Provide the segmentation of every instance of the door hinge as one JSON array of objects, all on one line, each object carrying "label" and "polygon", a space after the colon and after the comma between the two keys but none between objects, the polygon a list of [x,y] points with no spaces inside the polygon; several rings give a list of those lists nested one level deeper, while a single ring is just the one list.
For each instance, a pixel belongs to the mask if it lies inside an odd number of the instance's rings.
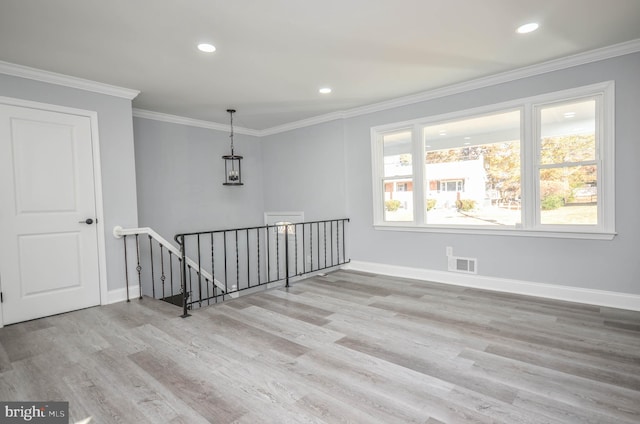
[{"label": "door hinge", "polygon": [[0,303],[3,303],[3,294],[4,293],[0,292]]}]

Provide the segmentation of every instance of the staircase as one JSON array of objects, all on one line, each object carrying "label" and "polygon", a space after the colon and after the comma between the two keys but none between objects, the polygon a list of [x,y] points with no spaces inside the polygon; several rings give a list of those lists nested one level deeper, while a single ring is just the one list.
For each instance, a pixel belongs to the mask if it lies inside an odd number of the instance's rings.
[{"label": "staircase", "polygon": [[123,239],[125,260],[125,277],[127,292],[127,301],[136,281],[140,290],[140,298],[145,295],[182,307],[184,317],[189,316],[189,311],[236,297],[241,293],[248,293],[284,283],[286,287],[292,281],[346,264],[351,260],[347,259],[345,242],[348,218],[294,223],[280,223],[273,225],[187,233],[175,235],[176,247],[149,227],[125,229],[116,226],[112,232],[116,238]]}]

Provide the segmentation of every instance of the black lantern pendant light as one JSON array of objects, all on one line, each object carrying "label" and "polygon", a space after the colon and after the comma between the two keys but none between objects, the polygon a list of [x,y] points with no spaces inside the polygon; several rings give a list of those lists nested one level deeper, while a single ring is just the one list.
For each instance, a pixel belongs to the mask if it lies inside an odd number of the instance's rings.
[{"label": "black lantern pendant light", "polygon": [[234,154],[233,114],[237,111],[233,109],[227,109],[227,111],[230,115],[230,144],[231,154],[222,156],[222,157],[225,162],[225,180],[223,185],[238,186],[243,186],[241,172],[241,161],[244,157]]}]

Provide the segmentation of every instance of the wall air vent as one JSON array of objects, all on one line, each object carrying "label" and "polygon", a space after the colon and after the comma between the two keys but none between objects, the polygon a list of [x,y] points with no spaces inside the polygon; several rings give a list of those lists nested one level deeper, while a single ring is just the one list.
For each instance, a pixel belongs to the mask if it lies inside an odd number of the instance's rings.
[{"label": "wall air vent", "polygon": [[477,274],[477,258],[469,258],[449,256],[448,261],[448,271],[467,273],[473,274]]}]

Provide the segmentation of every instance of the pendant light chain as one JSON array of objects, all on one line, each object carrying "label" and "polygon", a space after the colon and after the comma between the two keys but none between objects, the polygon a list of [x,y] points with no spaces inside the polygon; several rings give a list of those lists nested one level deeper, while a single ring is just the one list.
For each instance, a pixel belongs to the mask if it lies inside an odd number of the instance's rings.
[{"label": "pendant light chain", "polygon": [[234,153],[234,139],[233,120],[233,113],[236,111],[232,109],[227,110],[230,114],[230,130],[231,150],[231,154],[233,157]]}]

